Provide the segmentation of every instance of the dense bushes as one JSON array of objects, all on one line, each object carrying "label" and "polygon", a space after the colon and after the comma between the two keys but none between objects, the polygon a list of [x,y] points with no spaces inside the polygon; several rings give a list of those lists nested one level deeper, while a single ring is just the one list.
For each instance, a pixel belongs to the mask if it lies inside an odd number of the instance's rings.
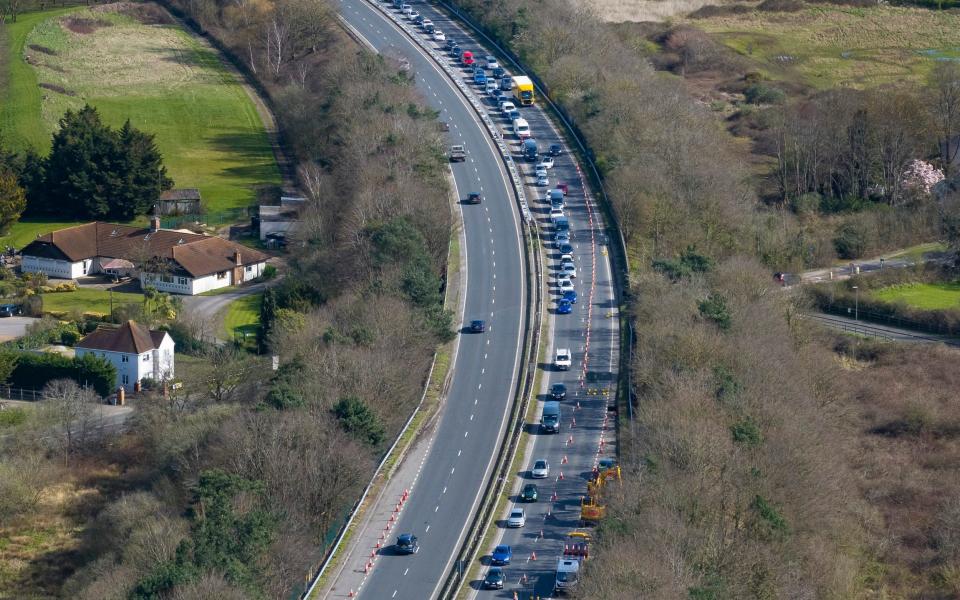
[{"label": "dense bushes", "polygon": [[13,386],[39,390],[49,382],[58,379],[71,379],[81,386],[89,386],[102,396],[106,396],[113,392],[116,381],[116,368],[106,360],[89,354],[81,357],[71,358],[52,353],[35,353],[21,352],[16,355],[16,365],[10,377],[10,382]]}]

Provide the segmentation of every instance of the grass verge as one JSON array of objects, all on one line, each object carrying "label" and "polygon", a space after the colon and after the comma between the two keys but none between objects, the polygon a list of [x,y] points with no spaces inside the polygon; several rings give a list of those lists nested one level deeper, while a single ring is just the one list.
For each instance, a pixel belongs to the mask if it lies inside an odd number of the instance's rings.
[{"label": "grass verge", "polygon": [[[96,312],[110,315],[111,301],[111,294],[109,290],[91,289],[79,289],[72,292],[62,292],[42,294],[43,312],[63,312],[67,313],[80,312]],[[143,295],[139,293],[119,292],[112,292],[112,305],[116,307],[126,304],[143,304]]]},{"label": "grass verge", "polygon": [[[10,81],[0,119],[11,145],[18,148],[33,147],[45,152],[62,113],[89,103],[97,108],[106,122],[117,127],[129,118],[135,127],[156,135],[156,143],[177,186],[200,188],[206,211],[213,212],[253,204],[257,187],[282,183],[265,128],[251,100],[236,77],[222,64],[216,52],[172,22],[164,12],[148,13],[162,16],[159,22],[137,20],[153,5],[129,5],[137,8],[110,10],[102,8],[43,11],[24,15],[9,27]],[[84,29],[74,25],[80,19],[97,24]]]},{"label": "grass verge", "polygon": [[960,309],[960,281],[953,282],[919,283],[896,285],[869,292],[871,296],[881,301],[893,303],[903,302],[909,306],[925,310]]},{"label": "grass verge", "polygon": [[228,304],[225,314],[223,328],[228,340],[236,339],[239,335],[245,339],[249,335],[255,335],[260,325],[260,311],[263,293],[257,293],[244,296]]}]

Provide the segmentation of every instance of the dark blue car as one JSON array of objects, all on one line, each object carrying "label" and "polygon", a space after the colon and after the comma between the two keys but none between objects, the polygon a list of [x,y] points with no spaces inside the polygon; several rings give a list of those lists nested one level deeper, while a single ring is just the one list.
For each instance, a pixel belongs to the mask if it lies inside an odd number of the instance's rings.
[{"label": "dark blue car", "polygon": [[510,564],[512,557],[512,548],[508,545],[498,545],[494,550],[491,556],[491,562],[495,565],[505,565]]},{"label": "dark blue car", "polygon": [[569,301],[572,305],[576,303],[578,298],[576,290],[569,290],[563,293],[562,299]]},{"label": "dark blue car", "polygon": [[573,309],[572,303],[564,299],[559,299],[557,306],[557,314],[571,314]]}]

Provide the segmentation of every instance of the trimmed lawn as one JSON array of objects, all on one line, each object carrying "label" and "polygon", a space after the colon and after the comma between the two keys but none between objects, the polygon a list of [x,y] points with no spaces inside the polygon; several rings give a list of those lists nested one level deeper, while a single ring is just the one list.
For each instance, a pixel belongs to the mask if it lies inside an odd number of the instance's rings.
[{"label": "trimmed lawn", "polygon": [[239,335],[255,335],[260,323],[260,310],[263,294],[255,293],[238,299],[230,303],[227,307],[224,319],[224,330],[228,340],[233,340]]},{"label": "trimmed lawn", "polygon": [[[10,65],[8,70],[11,83],[0,108],[0,120],[9,144],[17,148],[34,147],[45,153],[50,146],[50,137],[65,110],[81,108],[86,102],[96,107],[106,122],[118,128],[128,118],[135,127],[153,134],[176,186],[200,188],[205,208],[210,213],[254,204],[257,185],[280,185],[281,179],[266,132],[252,102],[233,74],[226,69],[215,52],[175,24],[146,25],[128,15],[109,10],[72,9],[27,13],[9,28]],[[67,25],[74,18],[100,23],[93,27],[70,29]]]},{"label": "trimmed lawn", "polygon": [[[42,295],[44,311],[67,312],[96,312],[110,315],[110,294],[109,290],[91,289],[80,289],[73,292],[46,293]],[[143,295],[139,293],[119,292],[112,293],[114,307],[126,304],[141,304],[143,300]]]},{"label": "trimmed lawn", "polygon": [[872,297],[888,302],[902,301],[911,306],[926,310],[949,309],[960,309],[960,280],[949,283],[917,284],[897,285],[871,292]]},{"label": "trimmed lawn", "polygon": [[718,40],[755,64],[757,69],[774,80],[801,81],[818,89],[846,86],[859,88],[884,84],[922,81],[937,60],[957,60],[960,56],[960,13],[953,11],[935,11],[922,8],[883,6],[860,7],[815,5],[793,13],[754,11],[740,14],[685,20],[690,24],[715,35]]},{"label": "trimmed lawn", "polygon": [[79,224],[82,222],[74,221],[65,221],[34,217],[27,217],[12,225],[7,235],[0,236],[0,247],[8,245],[18,249],[22,249],[39,235],[45,234],[55,230]]}]

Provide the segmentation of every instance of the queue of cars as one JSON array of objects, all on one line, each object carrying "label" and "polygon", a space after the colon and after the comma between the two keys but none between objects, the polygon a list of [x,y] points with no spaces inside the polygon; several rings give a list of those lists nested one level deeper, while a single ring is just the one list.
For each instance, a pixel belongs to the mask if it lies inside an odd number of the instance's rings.
[{"label": "queue of cars", "polygon": [[[564,182],[552,180],[549,174],[555,164],[554,159],[562,154],[564,148],[556,142],[542,152],[534,137],[528,121],[522,117],[519,106],[532,104],[533,87],[528,78],[522,78],[530,87],[524,96],[510,94],[518,78],[512,78],[492,55],[480,56],[462,47],[458,40],[437,29],[436,25],[400,0],[393,0],[394,7],[448,53],[449,57],[465,69],[471,81],[509,125],[507,131],[520,142],[521,155],[530,166],[533,185],[546,190],[541,199],[549,215],[551,230],[550,239],[546,240],[555,252],[554,274],[557,293],[555,311],[557,315],[571,314],[578,298],[574,282],[578,275],[571,242],[571,231],[565,203],[568,187]],[[505,580],[504,567],[511,563],[512,551],[510,546],[501,544],[496,547],[490,557],[490,567],[481,583],[485,589],[503,589]],[[560,404],[567,396],[566,385],[558,382],[551,386],[548,399],[549,411],[545,409],[540,428],[552,433],[559,432]],[[521,506],[513,505],[504,524],[507,528],[523,528],[526,524],[526,512]],[[535,460],[529,473],[531,479],[541,480],[550,477],[550,464],[544,457]],[[572,351],[566,348],[557,348],[554,360],[555,370],[564,371],[572,368]],[[533,503],[539,501],[539,489],[535,483],[526,483],[517,498],[518,502]],[[415,536],[406,534],[398,540],[397,549],[404,554],[419,551]],[[465,331],[480,334],[487,332],[486,322],[473,319]],[[461,145],[450,151],[450,161],[463,160],[466,153]],[[479,192],[470,192],[464,200],[464,204],[480,204],[482,200]]]}]

